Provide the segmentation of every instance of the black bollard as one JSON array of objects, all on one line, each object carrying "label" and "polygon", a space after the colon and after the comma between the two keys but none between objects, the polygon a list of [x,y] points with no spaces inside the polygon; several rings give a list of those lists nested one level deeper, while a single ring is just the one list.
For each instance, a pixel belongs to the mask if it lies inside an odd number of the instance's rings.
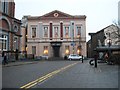
[{"label": "black bollard", "polygon": [[82,56],[82,64],[83,62],[83,54]]},{"label": "black bollard", "polygon": [[96,54],[94,58],[95,62],[95,68],[97,68],[97,56]]}]

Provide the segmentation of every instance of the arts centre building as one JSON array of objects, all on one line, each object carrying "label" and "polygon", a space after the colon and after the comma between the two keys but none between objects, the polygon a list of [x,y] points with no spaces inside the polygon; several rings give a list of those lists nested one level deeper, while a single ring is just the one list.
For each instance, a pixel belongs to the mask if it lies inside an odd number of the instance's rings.
[{"label": "arts centre building", "polygon": [[[22,41],[22,46],[21,50],[23,51],[27,51],[27,54],[33,54],[36,56],[42,56],[47,55],[49,58],[54,57],[64,57],[65,55],[74,54],[79,54],[85,56],[86,56],[86,16],[84,15],[77,15],[73,16],[57,10],[51,12],[41,16],[24,16],[22,22],[23,20],[22,31],[23,36]],[[25,38],[27,39],[24,39]]]}]

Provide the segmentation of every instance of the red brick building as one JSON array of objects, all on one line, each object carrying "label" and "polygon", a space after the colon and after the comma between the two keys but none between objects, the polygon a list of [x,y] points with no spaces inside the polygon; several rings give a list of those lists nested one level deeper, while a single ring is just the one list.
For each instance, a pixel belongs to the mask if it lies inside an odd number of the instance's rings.
[{"label": "red brick building", "polygon": [[19,51],[20,45],[20,36],[21,38],[20,32],[21,34],[20,29],[21,21],[17,19],[14,17],[15,11],[15,4],[14,0],[10,0],[9,2],[5,0],[1,0],[3,1],[0,1],[0,54],[4,51],[8,52],[10,53],[6,55],[8,55],[8,58],[13,58],[9,56],[14,56],[9,52],[12,52],[16,50],[17,48]]}]

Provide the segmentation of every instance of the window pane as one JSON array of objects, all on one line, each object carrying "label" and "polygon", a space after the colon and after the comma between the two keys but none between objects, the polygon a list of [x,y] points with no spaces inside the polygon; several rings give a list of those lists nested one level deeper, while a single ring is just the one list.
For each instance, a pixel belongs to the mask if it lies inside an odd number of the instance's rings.
[{"label": "window pane", "polygon": [[48,27],[44,27],[44,37],[48,37]]},{"label": "window pane", "polygon": [[2,12],[6,11],[4,9],[4,2],[2,2]]},{"label": "window pane", "polygon": [[65,37],[69,37],[69,27],[65,27]]},{"label": "window pane", "polygon": [[0,12],[2,12],[2,2],[0,0]]},{"label": "window pane", "polygon": [[81,35],[81,27],[77,27],[77,35]]},{"label": "window pane", "polygon": [[58,27],[54,27],[54,33],[55,37],[58,37]]},{"label": "window pane", "polygon": [[32,46],[32,54],[36,54],[36,46]]},{"label": "window pane", "polygon": [[36,36],[36,27],[32,27],[32,38],[35,38]]}]

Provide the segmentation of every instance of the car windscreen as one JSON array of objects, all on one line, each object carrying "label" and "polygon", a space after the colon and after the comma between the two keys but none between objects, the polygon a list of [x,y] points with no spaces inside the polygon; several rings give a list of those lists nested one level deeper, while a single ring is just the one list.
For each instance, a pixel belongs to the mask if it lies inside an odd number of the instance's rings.
[{"label": "car windscreen", "polygon": [[78,56],[76,55],[70,55],[73,56]]}]

